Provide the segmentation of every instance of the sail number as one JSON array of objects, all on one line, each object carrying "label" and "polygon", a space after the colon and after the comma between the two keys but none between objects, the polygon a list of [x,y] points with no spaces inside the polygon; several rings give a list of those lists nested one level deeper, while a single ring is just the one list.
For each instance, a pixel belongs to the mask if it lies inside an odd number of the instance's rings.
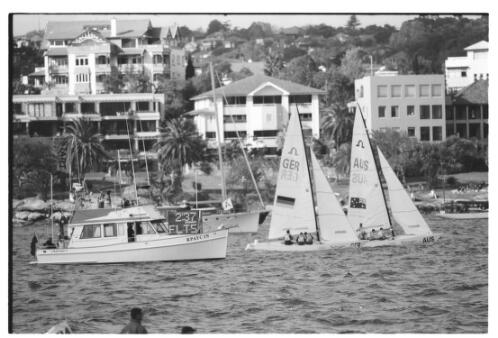
[{"label": "sail number", "polygon": [[351,176],[352,182],[352,183],[365,184],[367,183],[367,180],[366,175],[359,173],[352,173],[352,178]]},{"label": "sail number", "polygon": [[429,237],[424,237],[423,239],[423,243],[435,242],[433,241],[435,241],[434,236],[427,236]]},{"label": "sail number", "polygon": [[298,179],[298,174],[300,165],[299,161],[286,158],[282,160],[282,168],[280,176],[281,179],[292,181],[297,181]]}]

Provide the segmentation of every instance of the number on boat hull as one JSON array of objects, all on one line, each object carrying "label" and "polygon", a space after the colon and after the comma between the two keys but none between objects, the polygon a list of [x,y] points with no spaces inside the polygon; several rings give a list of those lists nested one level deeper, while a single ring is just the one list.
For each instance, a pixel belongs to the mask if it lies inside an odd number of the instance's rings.
[{"label": "number on boat hull", "polygon": [[427,236],[429,237],[424,237],[423,239],[423,243],[435,242],[433,241],[435,241],[434,236]]}]

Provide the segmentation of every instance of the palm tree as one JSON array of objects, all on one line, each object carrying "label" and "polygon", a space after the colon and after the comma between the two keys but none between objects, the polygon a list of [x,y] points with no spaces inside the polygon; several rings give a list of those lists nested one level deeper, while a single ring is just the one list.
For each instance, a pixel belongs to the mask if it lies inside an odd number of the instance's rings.
[{"label": "palm tree", "polygon": [[75,119],[67,127],[67,132],[68,136],[65,141],[67,149],[66,154],[66,167],[71,168],[77,167],[78,179],[81,182],[81,176],[92,169],[103,160],[110,157],[108,153],[105,150],[101,142],[102,137],[95,129],[94,125],[88,119]]},{"label": "palm tree", "polygon": [[153,146],[158,153],[159,162],[164,171],[170,172],[173,184],[177,192],[181,192],[181,184],[183,173],[183,169],[186,165],[191,166],[192,164],[203,160],[205,156],[205,152],[206,144],[199,134],[194,123],[190,120],[183,118],[175,118],[166,122],[162,132],[161,139]]},{"label": "palm tree", "polygon": [[351,143],[344,143],[339,146],[339,148],[336,152],[333,157],[333,164],[335,168],[336,174],[339,176],[348,176],[350,171],[351,153]]},{"label": "palm tree", "polygon": [[354,115],[348,111],[347,107],[337,104],[332,104],[329,111],[323,117],[321,122],[322,128],[323,133],[325,137],[331,138],[335,141],[335,145],[336,149],[343,143],[351,141],[354,121]]}]

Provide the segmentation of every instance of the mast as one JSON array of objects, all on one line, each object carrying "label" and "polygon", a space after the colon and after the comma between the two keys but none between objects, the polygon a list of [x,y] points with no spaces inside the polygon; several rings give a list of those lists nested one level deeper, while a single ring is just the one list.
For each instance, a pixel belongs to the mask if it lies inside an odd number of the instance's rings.
[{"label": "mast", "polygon": [[[146,171],[147,180],[147,184],[150,185],[149,171],[148,169],[147,156],[145,146],[144,138],[142,138],[142,143],[144,154],[145,163]],[[140,128],[143,132],[143,127],[140,119],[139,121],[140,125]]]},{"label": "mast", "polygon": [[135,174],[134,169],[134,165],[132,155],[132,149],[130,137],[129,132],[128,121],[127,117],[125,120],[127,129],[129,145],[130,155],[130,157],[132,172],[134,186],[136,201],[137,205],[137,207],[139,202],[138,198],[138,194],[137,190]]},{"label": "mast", "polygon": [[52,242],[54,239],[54,232],[53,213],[53,176],[51,173],[50,178],[50,189],[51,195],[50,210],[51,226],[52,238]]},{"label": "mast", "polygon": [[[310,165],[306,151],[307,147],[305,145],[304,150],[305,148],[305,154],[306,166],[308,173],[309,180],[312,199],[313,205],[313,213],[314,217],[317,236],[317,241],[320,241],[319,228],[317,213],[316,211],[315,194],[313,186],[312,173],[310,170]],[[302,124],[299,115],[299,111],[297,103],[296,104],[296,109],[298,117],[300,133],[304,143],[306,144],[304,136],[302,129]],[[311,145],[308,149],[311,151]]]},{"label": "mast", "polygon": [[217,133],[218,153],[220,167],[221,181],[222,200],[222,204],[227,198],[224,173],[223,160],[221,148],[221,139],[219,121],[218,111],[216,102],[215,85],[212,62],[210,62],[210,71],[211,83],[213,95],[213,101],[215,113]]},{"label": "mast", "polygon": [[121,184],[122,180],[121,173],[120,154],[119,148],[118,150],[117,148],[118,164],[118,176],[119,182],[118,182],[120,190],[120,194],[121,192]]},{"label": "mast", "polygon": [[[387,202],[386,197],[382,183],[379,170],[379,167],[375,158],[375,156],[372,157],[374,158],[374,163],[381,188],[384,204],[386,207],[387,215],[389,223],[391,230],[393,229],[391,216],[389,211],[387,208]],[[366,123],[361,110],[361,107],[357,103],[360,115],[360,116],[364,126],[368,140],[369,146],[372,153],[372,156],[374,154],[368,130],[366,124]]]}]

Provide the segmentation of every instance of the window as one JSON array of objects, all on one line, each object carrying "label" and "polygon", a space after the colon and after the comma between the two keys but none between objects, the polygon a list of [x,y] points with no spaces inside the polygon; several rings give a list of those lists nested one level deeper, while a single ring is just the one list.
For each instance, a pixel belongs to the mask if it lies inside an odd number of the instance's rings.
[{"label": "window", "polygon": [[76,62],[76,66],[83,66],[88,65],[88,58],[86,57],[77,57],[75,61]]},{"label": "window", "polygon": [[415,97],[416,95],[415,89],[415,85],[406,85],[405,88],[405,96],[408,97]]},{"label": "window", "polygon": [[256,104],[281,104],[281,96],[254,96],[253,99],[253,103]]},{"label": "window", "polygon": [[461,77],[467,77],[467,72],[465,71],[461,71]]},{"label": "window", "polygon": [[378,116],[379,118],[383,118],[385,117],[385,113],[386,107],[384,106],[379,106],[378,109]]},{"label": "window", "polygon": [[361,85],[359,91],[359,97],[362,98],[363,98],[364,94],[364,89],[363,85]]},{"label": "window", "polygon": [[68,113],[76,113],[76,107],[75,103],[65,103],[65,112]]},{"label": "window", "polygon": [[141,222],[141,225],[143,230],[143,234],[156,234],[156,233],[153,226],[152,226],[150,222]]},{"label": "window", "polygon": [[207,139],[215,139],[216,137],[216,132],[206,132],[206,134],[205,134]]},{"label": "window", "polygon": [[442,105],[432,105],[432,119],[442,119]]},{"label": "window", "polygon": [[392,85],[391,88],[391,97],[401,97],[401,85]]},{"label": "window", "polygon": [[440,126],[434,126],[432,127],[433,137],[433,141],[442,141],[442,127]]},{"label": "window", "polygon": [[429,89],[430,91],[429,85],[420,85],[419,89],[420,91],[420,96],[423,97],[428,97],[429,95]]},{"label": "window", "polygon": [[156,132],[157,130],[156,125],[156,121],[154,120],[137,120],[136,123],[137,131],[140,132]]},{"label": "window", "polygon": [[468,113],[469,119],[480,119],[481,117],[480,106],[478,105],[469,105],[469,111]]},{"label": "window", "polygon": [[387,86],[385,85],[380,85],[378,86],[377,87],[377,96],[380,97],[387,97]]},{"label": "window", "polygon": [[89,75],[87,74],[82,73],[80,74],[76,74],[76,82],[82,83],[89,82]]},{"label": "window", "polygon": [[293,104],[294,103],[303,104],[310,103],[312,102],[312,98],[311,95],[293,95],[289,96],[289,103]]},{"label": "window", "polygon": [[423,141],[430,141],[430,127],[420,127],[420,140]]},{"label": "window", "polygon": [[[224,137],[228,139],[236,139],[237,137],[237,132],[235,131],[228,131],[224,132]],[[240,138],[244,138],[247,136],[247,132],[245,131],[238,131],[238,134]]]},{"label": "window", "polygon": [[453,111],[453,106],[446,106],[446,120],[453,120],[454,116]]},{"label": "window", "polygon": [[124,56],[119,56],[118,59],[118,65],[127,64],[128,64],[128,58]]},{"label": "window", "polygon": [[154,221],[151,223],[153,227],[154,227],[158,234],[159,233],[164,233],[168,232],[166,225],[160,221]]},{"label": "window", "polygon": [[154,55],[153,58],[153,64],[161,64],[163,63],[163,59],[162,55]]},{"label": "window", "polygon": [[116,224],[104,224],[104,237],[116,237],[117,235],[117,228]]},{"label": "window", "polygon": [[312,114],[310,113],[302,113],[304,114],[299,114],[300,120],[304,122],[309,121],[307,122],[312,121]]},{"label": "window", "polygon": [[413,105],[408,105],[407,108],[407,116],[415,116],[415,106]]},{"label": "window", "polygon": [[432,87],[432,96],[435,97],[440,97],[442,92],[441,87],[441,85],[439,84],[433,84]]},{"label": "window", "polygon": [[467,138],[467,124],[465,123],[457,123],[456,126],[456,135],[463,138]]},{"label": "window", "polygon": [[430,106],[428,105],[421,105],[420,108],[420,119],[430,119]]},{"label": "window", "polygon": [[149,102],[147,101],[138,101],[140,102],[136,102],[136,110],[139,111],[149,111]]},{"label": "window", "polygon": [[135,48],[136,46],[136,40],[134,39],[121,39],[122,47],[127,48]]},{"label": "window", "polygon": [[446,136],[448,137],[456,134],[455,133],[455,132],[453,123],[451,123],[446,125]]},{"label": "window", "polygon": [[415,137],[415,127],[408,127],[407,129],[407,133],[408,137]]},{"label": "window", "polygon": [[276,137],[278,133],[278,130],[255,130],[254,133],[254,137]]},{"label": "window", "polygon": [[132,62],[130,63],[135,64],[141,64],[142,62],[142,57],[140,56],[133,56],[131,59]]},{"label": "window", "polygon": [[391,106],[391,117],[399,117],[399,106]]},{"label": "window", "polygon": [[458,105],[456,106],[456,110],[455,119],[458,120],[465,120],[467,119],[466,106],[462,105]]},{"label": "window", "polygon": [[246,121],[246,115],[224,115],[224,123],[245,123]]},{"label": "window", "polygon": [[483,112],[483,119],[488,119],[488,105],[486,104],[482,106]]},{"label": "window", "polygon": [[81,113],[85,114],[91,114],[95,113],[95,105],[94,103],[84,102],[85,103],[81,103]]},{"label": "window", "polygon": [[22,110],[22,104],[20,103],[14,103],[13,107],[14,109],[14,114],[19,115],[24,114],[24,112]]},{"label": "window", "polygon": [[66,76],[55,75],[57,76],[53,76],[53,79],[56,84],[67,84],[68,82],[68,77]]},{"label": "window", "polygon": [[110,63],[109,57],[108,57],[104,55],[101,55],[97,57],[96,60],[97,65],[106,65]]},{"label": "window", "polygon": [[101,237],[101,225],[84,225],[80,238],[80,239],[99,238]]},{"label": "window", "polygon": [[244,96],[229,96],[227,97],[226,98],[226,105],[245,105],[246,103],[246,97]]}]

